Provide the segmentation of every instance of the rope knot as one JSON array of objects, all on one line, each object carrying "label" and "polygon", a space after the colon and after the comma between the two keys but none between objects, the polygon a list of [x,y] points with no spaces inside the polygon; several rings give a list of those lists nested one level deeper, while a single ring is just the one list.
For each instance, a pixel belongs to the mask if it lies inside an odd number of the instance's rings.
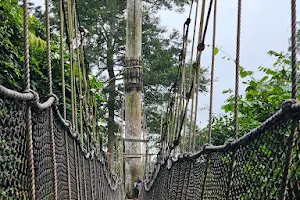
[{"label": "rope knot", "polygon": [[174,144],[175,147],[179,145],[179,139],[175,139],[173,144]]},{"label": "rope knot", "polygon": [[292,105],[297,103],[297,100],[293,99],[289,99],[289,100],[284,101],[281,107],[284,112],[289,112],[291,108]]},{"label": "rope knot", "polygon": [[187,18],[185,22],[185,25],[189,26],[190,22],[191,22],[191,18]]},{"label": "rope knot", "polygon": [[30,101],[34,102],[38,102],[39,100],[39,94],[33,90],[32,89],[28,89],[23,92],[34,94],[33,95],[33,99]]},{"label": "rope knot", "polygon": [[58,96],[53,93],[51,93],[47,96],[50,98],[53,97],[54,99],[54,100],[53,104],[56,105],[58,104],[59,100],[59,98],[57,97]]},{"label": "rope knot", "polygon": [[205,150],[208,146],[212,146],[208,143],[202,145],[201,151]]},{"label": "rope knot", "polygon": [[197,50],[202,52],[203,50],[204,52],[205,46],[206,45],[202,42],[198,44],[197,49]]},{"label": "rope knot", "polygon": [[63,121],[65,122],[65,126],[70,127],[71,127],[71,122],[68,120]]}]

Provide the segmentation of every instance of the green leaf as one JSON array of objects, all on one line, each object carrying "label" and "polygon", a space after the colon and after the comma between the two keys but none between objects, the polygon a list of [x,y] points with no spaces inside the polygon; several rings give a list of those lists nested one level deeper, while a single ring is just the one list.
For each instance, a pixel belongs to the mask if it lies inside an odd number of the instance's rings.
[{"label": "green leaf", "polygon": [[265,76],[259,81],[262,82],[266,81],[269,77],[267,76]]},{"label": "green leaf", "polygon": [[241,78],[245,78],[248,74],[247,71],[241,71],[240,74]]},{"label": "green leaf", "polygon": [[214,50],[214,55],[217,55],[219,51],[219,49],[215,47]]}]

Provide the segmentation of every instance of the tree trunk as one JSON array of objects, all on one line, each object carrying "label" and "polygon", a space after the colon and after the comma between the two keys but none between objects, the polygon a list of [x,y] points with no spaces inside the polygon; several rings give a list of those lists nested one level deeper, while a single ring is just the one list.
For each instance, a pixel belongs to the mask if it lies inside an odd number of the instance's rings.
[{"label": "tree trunk", "polygon": [[[142,30],[141,7],[141,0],[127,0],[127,18],[126,41],[126,59],[125,84],[125,137],[128,139],[142,139],[141,136],[141,65],[140,61],[141,57],[141,34]],[[125,141],[125,153],[130,156],[125,158],[125,186],[126,194],[127,198],[132,197],[133,187],[134,181],[138,178],[142,178],[142,173],[141,146],[141,142],[136,140],[137,141]]]},{"label": "tree trunk", "polygon": [[115,109],[116,87],[115,75],[113,67],[114,67],[114,63],[113,58],[114,55],[112,47],[112,39],[108,37],[107,44],[107,66],[109,77],[109,87],[108,108],[108,114],[109,112],[108,121],[108,152],[109,154],[108,159],[108,163],[111,170],[112,171],[114,171],[114,145],[115,137],[114,133],[115,129],[114,113]]}]

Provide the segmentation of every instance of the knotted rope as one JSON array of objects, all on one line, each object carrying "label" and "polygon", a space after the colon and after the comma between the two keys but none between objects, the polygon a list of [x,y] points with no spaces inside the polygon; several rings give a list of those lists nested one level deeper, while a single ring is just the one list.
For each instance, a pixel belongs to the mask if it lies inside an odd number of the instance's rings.
[{"label": "knotted rope", "polygon": [[[26,125],[27,137],[26,135],[27,140],[29,157],[30,184],[31,188],[30,193],[32,200],[36,200],[35,189],[35,176],[34,163],[33,148],[32,127],[31,108],[29,107],[27,108],[26,117]],[[23,6],[24,26],[24,59],[25,79],[26,88],[25,86],[26,91],[30,90],[30,69],[29,56],[30,58],[29,51],[29,46],[28,31],[29,33],[28,24],[28,2],[27,0],[23,0]]]},{"label": "knotted rope", "polygon": [[213,33],[212,50],[212,57],[211,72],[210,89],[210,99],[209,116],[209,136],[208,143],[210,143],[211,145],[212,127],[212,116],[213,102],[213,98],[214,80],[214,76],[215,58],[215,52],[216,34],[216,27],[217,9],[217,0],[215,0],[214,3],[214,14],[213,29]]}]

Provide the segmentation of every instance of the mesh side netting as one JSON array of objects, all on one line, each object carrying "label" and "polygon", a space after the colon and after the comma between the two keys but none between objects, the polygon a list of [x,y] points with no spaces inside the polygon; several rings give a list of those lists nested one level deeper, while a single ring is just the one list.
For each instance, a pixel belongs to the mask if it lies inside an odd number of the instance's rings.
[{"label": "mesh side netting", "polygon": [[[22,198],[23,195],[27,196],[28,186],[27,168],[26,137],[25,133],[26,127],[26,109],[25,102],[21,101],[9,101],[4,99],[0,99],[0,198],[4,191],[6,196],[12,196],[16,198]],[[17,191],[21,194],[13,194]]]},{"label": "mesh side netting", "polygon": [[54,199],[53,186],[53,164],[51,164],[53,159],[52,156],[52,141],[50,131],[50,126],[49,115],[50,109],[48,109],[41,111],[37,109],[32,109],[33,138],[35,166],[36,190],[36,197],[39,199]]},{"label": "mesh side netting", "polygon": [[[230,142],[221,146],[204,146],[202,150],[196,154],[185,154],[174,157],[170,157],[157,166],[149,181],[146,182],[142,193],[143,199],[149,200],[154,199],[166,200],[173,199],[209,199],[213,200],[218,199],[278,199],[280,196],[281,189],[288,146],[288,139],[291,133],[292,119],[298,120],[300,115],[298,104],[288,111],[280,111],[255,130],[236,141]],[[287,188],[285,195],[285,199],[300,199],[300,182],[299,177],[300,173],[299,150],[299,131],[295,133],[294,147],[292,155],[292,164],[289,169],[289,174]]]},{"label": "mesh side netting", "polygon": [[[91,152],[86,152],[77,135],[68,128],[58,112],[56,106],[52,105],[53,106],[42,110],[34,106],[31,109],[34,165],[35,175],[35,189],[36,199],[55,199],[54,186],[54,166],[56,167],[57,189],[57,199],[95,199],[114,200],[123,199],[123,185],[121,180],[117,176],[112,175],[108,167],[106,158],[102,150],[90,148]],[[29,199],[31,185],[29,181],[29,171],[26,133],[26,112],[29,104],[24,101],[16,100],[9,100],[0,97],[0,134],[1,138],[0,145],[0,199]],[[50,112],[52,112],[52,117],[55,155],[54,155],[51,131],[50,127],[51,123]],[[55,156],[56,163],[53,162],[53,156]]]},{"label": "mesh side netting", "polygon": [[58,199],[68,199],[68,180],[67,159],[66,138],[65,136],[66,132],[66,131],[62,128],[57,120],[54,120],[55,145],[56,149],[55,151],[56,155],[56,160],[57,166],[56,164],[58,186],[57,184],[58,192]]}]

